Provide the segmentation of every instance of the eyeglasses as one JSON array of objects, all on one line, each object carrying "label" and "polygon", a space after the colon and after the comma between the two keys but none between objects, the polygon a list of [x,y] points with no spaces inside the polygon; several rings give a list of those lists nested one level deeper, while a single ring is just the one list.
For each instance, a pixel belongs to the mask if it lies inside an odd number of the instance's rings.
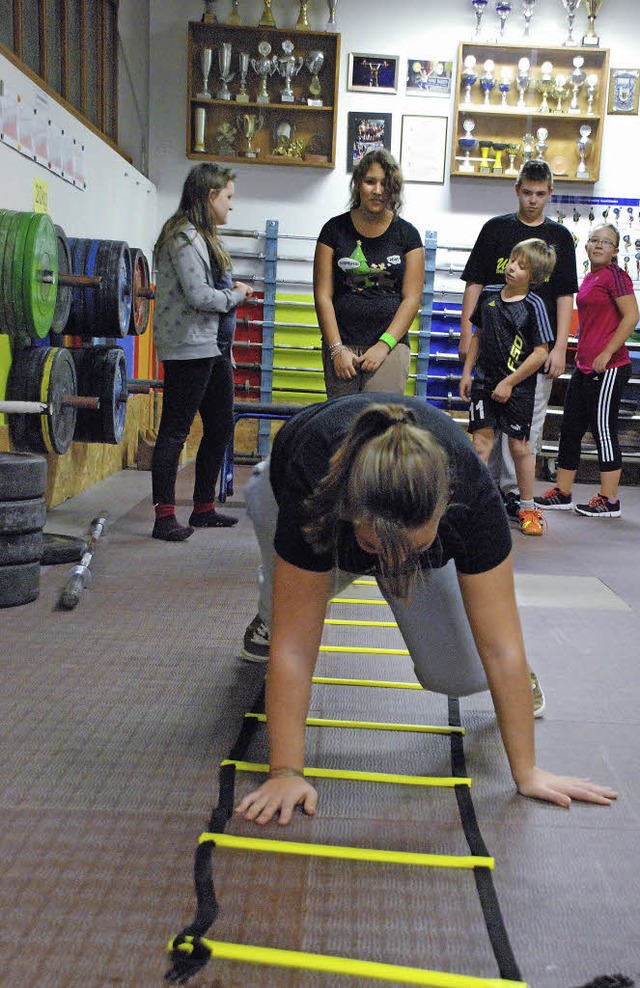
[{"label": "eyeglasses", "polygon": [[589,238],[588,243],[594,246],[612,247],[614,248],[618,246],[615,243],[609,240],[600,239],[594,238]]}]

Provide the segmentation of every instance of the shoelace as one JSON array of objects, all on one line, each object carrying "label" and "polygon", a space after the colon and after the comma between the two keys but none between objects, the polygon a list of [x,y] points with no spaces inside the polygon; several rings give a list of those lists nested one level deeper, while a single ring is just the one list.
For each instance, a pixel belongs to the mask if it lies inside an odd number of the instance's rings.
[{"label": "shoelace", "polygon": [[536,509],[527,508],[520,512],[522,529],[524,529],[533,523],[539,523],[543,531],[547,531],[547,522],[545,517],[542,512]]}]

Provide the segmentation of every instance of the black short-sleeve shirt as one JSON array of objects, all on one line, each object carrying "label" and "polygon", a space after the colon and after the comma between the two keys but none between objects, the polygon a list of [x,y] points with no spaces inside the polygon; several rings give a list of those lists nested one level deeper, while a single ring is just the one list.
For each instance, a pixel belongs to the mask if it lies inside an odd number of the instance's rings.
[{"label": "black short-sleeve shirt", "polygon": [[[374,344],[391,323],[402,301],[402,289],[406,266],[405,254],[412,250],[422,248],[422,242],[416,227],[399,217],[395,217],[386,231],[378,237],[372,238],[365,237],[356,230],[349,212],[331,218],[322,228],[317,241],[333,250],[333,304],[342,342],[356,346],[369,346]],[[406,335],[399,342],[409,343]]]},{"label": "black short-sleeve shirt", "polygon": [[350,573],[379,573],[378,557],[365,552],[357,545],[351,524],[344,523],[336,553],[316,553],[308,544],[301,529],[309,519],[303,502],[328,472],[330,459],[359,413],[371,404],[381,402],[399,404],[414,410],[419,426],[430,432],[447,452],[450,466],[451,494],[449,506],[440,523],[436,541],[420,558],[422,569],[441,568],[452,558],[459,572],[473,574],[490,570],[503,561],[511,550],[510,529],[499,492],[487,469],[477,456],[469,439],[458,423],[420,398],[383,393],[360,393],[311,406],[288,420],[276,436],[270,463],[270,479],[279,509],[275,541],[276,553],[286,561],[304,570],[325,572],[337,566]]}]

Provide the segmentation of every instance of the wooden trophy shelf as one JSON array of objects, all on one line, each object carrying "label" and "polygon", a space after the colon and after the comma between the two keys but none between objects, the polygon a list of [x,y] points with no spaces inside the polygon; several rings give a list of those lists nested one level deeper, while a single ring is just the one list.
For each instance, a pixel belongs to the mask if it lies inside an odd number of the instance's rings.
[{"label": "wooden trophy shelf", "polygon": [[[601,152],[607,95],[609,50],[580,47],[543,47],[465,42],[459,45],[451,176],[514,180],[525,158],[523,150],[533,159],[541,157],[551,166],[555,184],[562,182],[593,183],[599,180]],[[518,69],[522,59],[529,60],[529,68]],[[489,60],[495,64],[485,72],[485,63]],[[473,56],[475,64],[468,65]]]},{"label": "wooden trophy shelf", "polygon": [[[336,121],[340,47],[340,35],[335,33],[190,22],[188,27],[186,156],[190,159],[261,165],[270,164],[331,169],[335,167]],[[264,76],[264,85],[251,63],[267,65],[275,57],[280,60],[277,64],[281,71],[289,59],[290,81],[277,70]],[[229,58],[226,83],[221,79],[223,45]],[[203,51],[211,49],[210,71],[206,80]],[[241,53],[248,57],[245,79],[242,87]],[[231,98],[218,98],[221,92],[228,94]]]}]

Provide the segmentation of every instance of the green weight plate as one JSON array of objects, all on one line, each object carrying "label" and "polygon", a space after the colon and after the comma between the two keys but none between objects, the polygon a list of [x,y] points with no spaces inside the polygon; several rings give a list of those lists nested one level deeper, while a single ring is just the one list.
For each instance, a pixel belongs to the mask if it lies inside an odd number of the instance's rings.
[{"label": "green weight plate", "polygon": [[21,221],[22,214],[14,213],[8,220],[2,272],[3,296],[3,310],[5,329],[9,334],[15,334],[20,328],[15,317],[15,307],[13,299],[12,275],[13,269],[13,259],[16,235]]},{"label": "green weight plate", "polygon": [[[23,259],[22,280],[24,317],[27,331],[33,338],[43,338],[49,333],[55,312],[58,288],[58,244],[54,225],[48,214],[33,214],[28,227]],[[43,281],[44,272],[51,272],[52,281]]]},{"label": "green weight plate", "polygon": [[32,213],[20,213],[15,235],[10,273],[11,299],[13,307],[14,333],[22,332],[31,335],[23,298],[23,265],[28,235],[32,217]]},{"label": "green weight plate", "polygon": [[[57,334],[63,334],[68,322],[72,301],[72,287],[58,284],[58,291],[51,328],[51,332]],[[72,274],[72,262],[69,244],[64,230],[56,224],[55,228],[58,256],[58,275]]]},{"label": "green weight plate", "polygon": [[5,279],[4,273],[5,253],[7,242],[10,223],[11,218],[15,215],[15,211],[5,210],[0,210],[0,332],[8,332],[7,318],[5,312],[5,284],[8,284]]}]

